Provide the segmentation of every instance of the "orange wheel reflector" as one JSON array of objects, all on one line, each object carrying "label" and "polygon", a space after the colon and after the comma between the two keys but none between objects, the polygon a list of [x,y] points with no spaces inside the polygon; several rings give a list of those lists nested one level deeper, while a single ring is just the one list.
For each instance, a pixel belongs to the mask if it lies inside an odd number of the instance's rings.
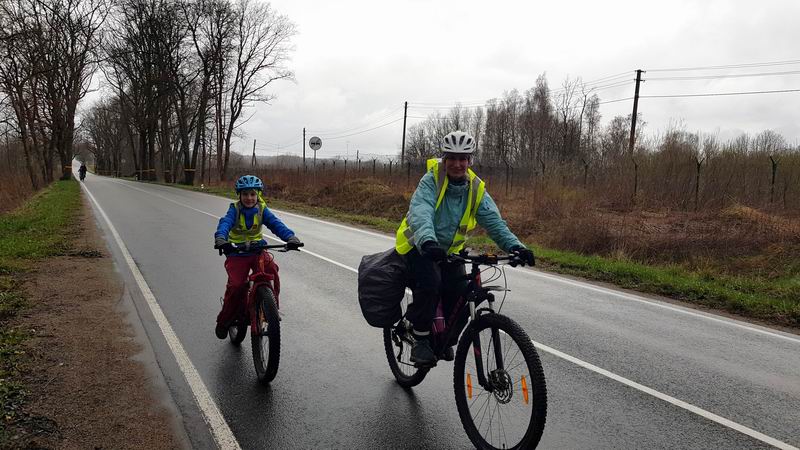
[{"label": "orange wheel reflector", "polygon": [[467,373],[466,377],[466,381],[468,398],[471,399],[472,399],[472,386],[471,377],[469,373]]},{"label": "orange wheel reflector", "polygon": [[525,376],[523,375],[521,379],[522,390],[524,402],[526,404],[530,403],[529,402],[529,393],[527,384]]}]

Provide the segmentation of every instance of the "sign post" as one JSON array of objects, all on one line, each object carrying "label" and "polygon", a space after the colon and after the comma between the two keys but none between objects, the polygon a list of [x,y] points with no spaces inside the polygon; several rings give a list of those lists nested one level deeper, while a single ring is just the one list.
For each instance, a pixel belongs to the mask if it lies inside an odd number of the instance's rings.
[{"label": "sign post", "polygon": [[316,165],[316,155],[317,151],[321,148],[322,144],[322,142],[320,138],[316,136],[310,138],[309,143],[310,148],[314,151],[314,168]]}]

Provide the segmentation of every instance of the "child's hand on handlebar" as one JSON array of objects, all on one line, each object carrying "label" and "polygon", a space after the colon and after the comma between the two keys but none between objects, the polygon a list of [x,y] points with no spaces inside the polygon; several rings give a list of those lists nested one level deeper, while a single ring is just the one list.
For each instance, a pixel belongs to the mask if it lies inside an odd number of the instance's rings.
[{"label": "child's hand on handlebar", "polygon": [[304,245],[300,239],[296,236],[292,236],[286,240],[286,246],[287,250],[297,250]]}]

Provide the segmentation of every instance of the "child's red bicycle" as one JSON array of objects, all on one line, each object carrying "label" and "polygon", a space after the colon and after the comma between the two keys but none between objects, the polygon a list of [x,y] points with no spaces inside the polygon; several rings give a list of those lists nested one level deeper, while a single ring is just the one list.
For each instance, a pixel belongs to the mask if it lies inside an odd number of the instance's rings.
[{"label": "child's red bicycle", "polygon": [[259,251],[258,261],[249,278],[249,287],[246,296],[246,309],[250,316],[237,318],[230,326],[228,331],[229,339],[233,345],[239,346],[245,338],[249,322],[251,333],[252,352],[257,376],[260,382],[269,384],[275,377],[278,370],[280,354],[280,326],[279,303],[280,283],[277,266],[269,249],[277,249],[281,252],[296,250],[304,244],[267,245],[263,242],[252,242],[244,244],[234,244],[224,253],[229,254]]}]

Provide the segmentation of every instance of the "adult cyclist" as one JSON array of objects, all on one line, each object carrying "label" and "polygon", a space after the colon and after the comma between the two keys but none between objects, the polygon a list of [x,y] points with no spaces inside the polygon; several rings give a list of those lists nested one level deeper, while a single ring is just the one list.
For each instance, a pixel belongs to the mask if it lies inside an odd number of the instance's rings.
[{"label": "adult cyclist", "polygon": [[[470,168],[476,143],[473,137],[463,131],[453,131],[443,138],[441,161],[434,159],[427,160],[427,172],[421,179],[411,199],[408,212],[396,233],[396,251],[405,256],[414,280],[412,285],[413,301],[408,307],[406,317],[412,323],[415,342],[411,352],[411,361],[420,366],[432,365],[436,360],[430,341],[431,326],[439,298],[443,298],[445,318],[449,315],[456,300],[466,287],[464,263],[447,262],[448,255],[459,252],[464,246],[468,232],[478,224],[485,229],[492,240],[505,252],[517,252],[528,265],[535,264],[534,255],[509,229],[493,200],[485,188],[485,183]],[[452,341],[444,356],[444,360],[453,360]]]}]

